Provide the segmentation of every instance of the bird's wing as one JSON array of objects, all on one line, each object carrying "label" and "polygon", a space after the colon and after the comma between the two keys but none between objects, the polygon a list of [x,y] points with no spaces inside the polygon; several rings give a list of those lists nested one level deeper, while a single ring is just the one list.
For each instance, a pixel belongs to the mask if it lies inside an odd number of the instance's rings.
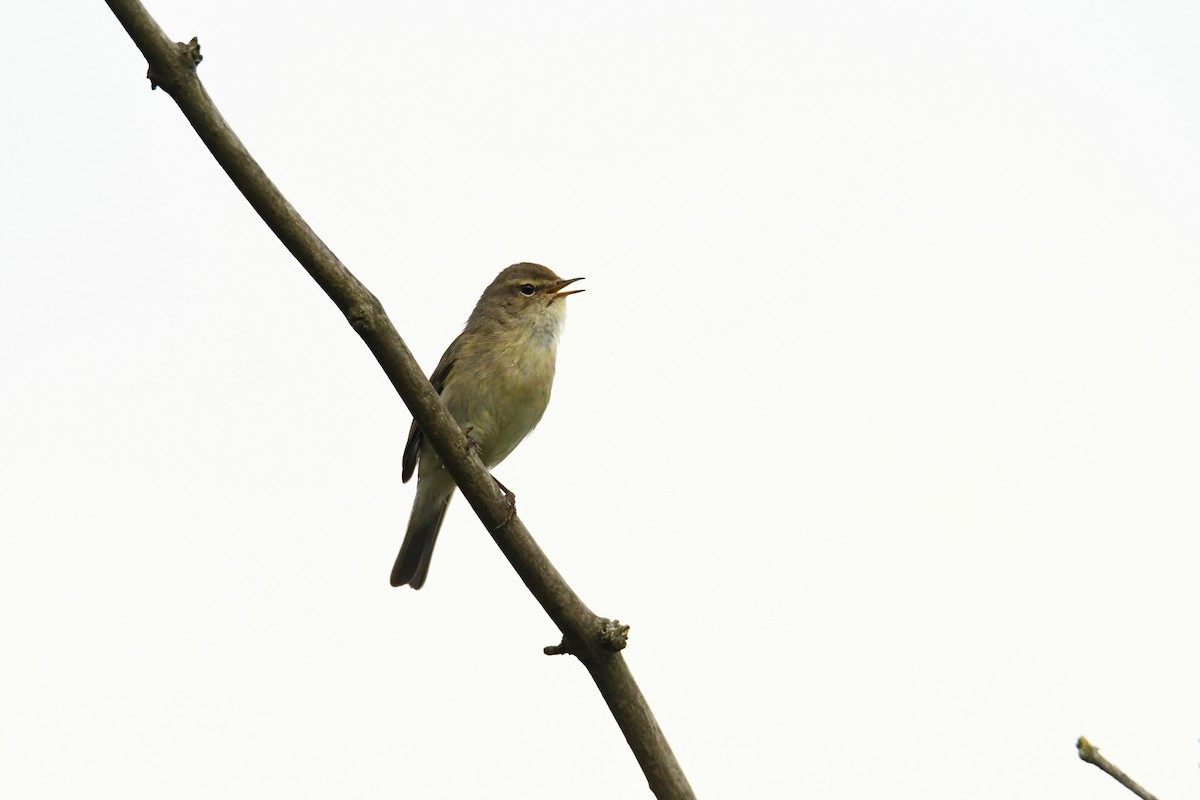
[{"label": "bird's wing", "polygon": [[[416,468],[418,457],[424,437],[421,430],[414,419],[411,425],[402,460],[402,481],[407,482],[412,476]],[[445,352],[436,368],[430,376],[430,381],[436,391],[441,394],[459,353],[461,341],[465,333],[459,335]]]}]

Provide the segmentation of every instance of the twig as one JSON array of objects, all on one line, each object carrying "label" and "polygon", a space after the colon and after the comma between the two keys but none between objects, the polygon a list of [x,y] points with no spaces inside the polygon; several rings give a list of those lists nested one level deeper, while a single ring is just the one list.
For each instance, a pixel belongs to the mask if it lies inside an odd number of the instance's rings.
[{"label": "twig", "polygon": [[1136,795],[1144,800],[1157,800],[1154,795],[1148,792],[1100,754],[1098,749],[1081,736],[1077,742],[1078,755],[1083,761],[1093,764],[1108,774]]},{"label": "twig", "polygon": [[546,557],[516,514],[509,519],[510,508],[476,454],[458,445],[463,436],[374,295],[334,255],[283,196],[225,122],[195,73],[201,55],[195,38],[188,45],[172,43],[138,0],[106,0],[107,4],[148,61],[150,81],[172,97],[211,153],[263,220],[337,306],[374,355],[464,495],[519,576],[562,633],[565,641],[591,674],[640,765],[653,792],[660,798],[690,798],[695,797],[655,718],[604,624],[578,597]]}]

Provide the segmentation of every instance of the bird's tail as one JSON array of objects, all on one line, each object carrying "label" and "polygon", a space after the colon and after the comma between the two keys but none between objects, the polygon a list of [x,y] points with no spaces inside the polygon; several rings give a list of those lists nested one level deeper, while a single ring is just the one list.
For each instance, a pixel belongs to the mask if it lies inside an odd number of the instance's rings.
[{"label": "bird's tail", "polygon": [[425,583],[434,547],[454,488],[452,482],[448,493],[438,485],[439,481],[426,479],[418,482],[416,497],[408,524],[405,537],[391,574],[390,582],[393,587],[409,584],[413,590],[421,588]]}]

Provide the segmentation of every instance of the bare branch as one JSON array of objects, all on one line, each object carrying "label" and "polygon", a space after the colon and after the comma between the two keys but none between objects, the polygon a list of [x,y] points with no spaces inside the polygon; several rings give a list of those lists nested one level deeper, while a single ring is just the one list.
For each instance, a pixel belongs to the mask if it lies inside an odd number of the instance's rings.
[{"label": "bare branch", "polygon": [[688,798],[695,797],[657,722],[615,644],[611,624],[592,613],[545,556],[519,518],[510,514],[510,507],[476,454],[464,444],[464,437],[390,321],[378,299],[339,261],[278,190],[221,116],[195,73],[201,56],[195,38],[188,45],[172,43],[137,0],[105,0],[147,60],[152,88],[161,87],[176,103],[211,153],[263,220],[337,306],[374,355],[477,515],[520,577],[563,634],[571,652],[587,667],[641,766],[652,791],[660,798]]},{"label": "bare branch", "polygon": [[1086,738],[1081,736],[1077,741],[1077,746],[1079,757],[1086,762],[1093,764],[1108,774],[1143,800],[1157,800],[1154,795],[1148,792],[1100,754],[1098,749],[1093,746]]}]

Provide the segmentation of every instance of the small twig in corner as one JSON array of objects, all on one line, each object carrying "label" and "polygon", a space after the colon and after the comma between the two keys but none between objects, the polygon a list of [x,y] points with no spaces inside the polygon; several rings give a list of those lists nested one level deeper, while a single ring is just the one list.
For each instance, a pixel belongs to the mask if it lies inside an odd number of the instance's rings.
[{"label": "small twig in corner", "polygon": [[1132,792],[1143,800],[1157,800],[1154,795],[1148,792],[1100,754],[1098,749],[1081,736],[1077,742],[1077,746],[1079,757],[1086,762],[1093,764],[1108,774]]}]

